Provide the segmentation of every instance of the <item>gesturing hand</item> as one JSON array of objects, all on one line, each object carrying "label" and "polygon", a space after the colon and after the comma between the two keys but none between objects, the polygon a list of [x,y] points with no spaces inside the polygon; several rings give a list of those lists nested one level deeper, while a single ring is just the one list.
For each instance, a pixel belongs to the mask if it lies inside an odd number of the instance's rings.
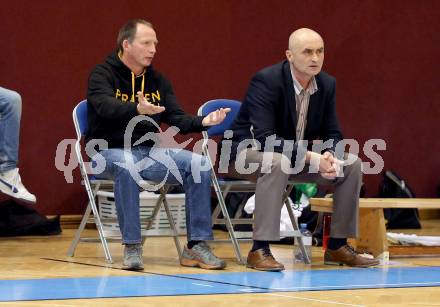
[{"label": "gesturing hand", "polygon": [[221,108],[217,110],[210,113],[206,116],[204,117],[202,121],[202,125],[206,127],[216,125],[222,122],[225,118],[227,113],[231,111],[231,109],[229,108]]},{"label": "gesturing hand", "polygon": [[144,96],[143,97],[142,92],[138,91],[137,94],[138,100],[139,102],[137,106],[137,110],[139,114],[146,115],[152,115],[160,113],[166,110],[163,106],[157,106],[152,104],[148,102]]}]

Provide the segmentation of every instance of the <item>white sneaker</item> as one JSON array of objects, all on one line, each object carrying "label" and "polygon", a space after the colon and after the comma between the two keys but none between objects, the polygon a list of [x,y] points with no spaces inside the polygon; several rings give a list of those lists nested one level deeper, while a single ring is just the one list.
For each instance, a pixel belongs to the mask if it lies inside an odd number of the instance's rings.
[{"label": "white sneaker", "polygon": [[28,191],[22,183],[18,168],[13,169],[4,173],[0,173],[0,191],[4,193],[17,199],[32,203],[36,203],[36,197]]}]

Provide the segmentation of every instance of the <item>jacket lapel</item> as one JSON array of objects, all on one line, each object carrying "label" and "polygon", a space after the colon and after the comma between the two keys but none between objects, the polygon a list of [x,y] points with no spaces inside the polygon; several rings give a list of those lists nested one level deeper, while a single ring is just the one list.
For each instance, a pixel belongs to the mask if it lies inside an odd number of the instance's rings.
[{"label": "jacket lapel", "polygon": [[322,93],[322,85],[320,82],[319,74],[315,76],[315,78],[317,85],[318,90],[312,95],[310,97],[307,116],[306,130],[305,131],[304,138],[308,138],[310,134],[310,129],[313,124],[316,124],[317,119],[312,117],[320,113],[321,105],[323,100],[321,99]]},{"label": "jacket lapel", "polygon": [[314,93],[314,94],[310,96],[308,109],[307,118],[306,128],[304,134],[304,138],[307,139],[309,134],[310,127],[313,122],[313,118],[312,117],[315,113],[316,115],[315,111],[317,107],[318,99],[317,99],[320,94],[319,92],[319,88],[318,87],[318,91]]},{"label": "jacket lapel", "polygon": [[[284,60],[283,67],[284,84],[285,96],[285,101],[289,115],[290,118],[293,124],[294,130],[296,126],[296,120],[297,116],[296,112],[296,108],[294,92],[293,80],[291,74],[289,62],[285,61]],[[295,135],[295,132],[293,132],[293,135]]]}]

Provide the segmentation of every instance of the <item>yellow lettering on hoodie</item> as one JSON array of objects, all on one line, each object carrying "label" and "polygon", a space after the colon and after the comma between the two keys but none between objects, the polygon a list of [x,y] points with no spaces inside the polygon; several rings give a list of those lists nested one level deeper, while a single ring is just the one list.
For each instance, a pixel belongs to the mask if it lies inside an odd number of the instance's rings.
[{"label": "yellow lettering on hoodie", "polygon": [[151,94],[147,93],[144,95],[148,103],[149,101],[150,103],[150,95]]},{"label": "yellow lettering on hoodie", "polygon": [[[135,102],[136,100],[136,95],[134,94],[129,95],[129,94],[122,93],[120,89],[116,89],[115,97],[119,99],[123,102],[128,102],[126,101]],[[149,93],[145,93],[144,96],[147,102],[152,103],[160,102],[161,98],[159,90],[154,91],[156,92]]]},{"label": "yellow lettering on hoodie", "polygon": [[156,97],[159,103],[161,99],[160,97],[160,93],[157,89],[156,94],[154,93],[152,93],[153,102],[156,102]]}]

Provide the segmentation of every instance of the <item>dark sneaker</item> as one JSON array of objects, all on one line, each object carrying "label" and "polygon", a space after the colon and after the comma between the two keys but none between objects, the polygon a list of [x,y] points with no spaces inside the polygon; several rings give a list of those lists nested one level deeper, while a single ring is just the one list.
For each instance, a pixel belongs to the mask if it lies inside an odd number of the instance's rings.
[{"label": "dark sneaker", "polygon": [[285,269],[283,264],[276,261],[271,252],[269,248],[262,248],[257,250],[249,252],[246,266],[253,269],[257,270],[266,271],[281,271]]},{"label": "dark sneaker", "polygon": [[144,268],[143,265],[143,256],[142,245],[140,244],[125,244],[124,247],[123,265],[123,269],[130,270],[141,270]]},{"label": "dark sneaker", "polygon": [[181,266],[194,267],[199,267],[205,269],[224,269],[226,266],[226,262],[218,258],[214,255],[209,247],[205,241],[201,241],[190,249],[185,245],[180,262]]},{"label": "dark sneaker", "polygon": [[331,265],[347,265],[353,267],[364,267],[362,268],[369,267],[379,265],[380,261],[376,259],[371,259],[364,257],[360,256],[350,245],[345,245],[336,250],[327,249],[324,255],[324,264]]}]

